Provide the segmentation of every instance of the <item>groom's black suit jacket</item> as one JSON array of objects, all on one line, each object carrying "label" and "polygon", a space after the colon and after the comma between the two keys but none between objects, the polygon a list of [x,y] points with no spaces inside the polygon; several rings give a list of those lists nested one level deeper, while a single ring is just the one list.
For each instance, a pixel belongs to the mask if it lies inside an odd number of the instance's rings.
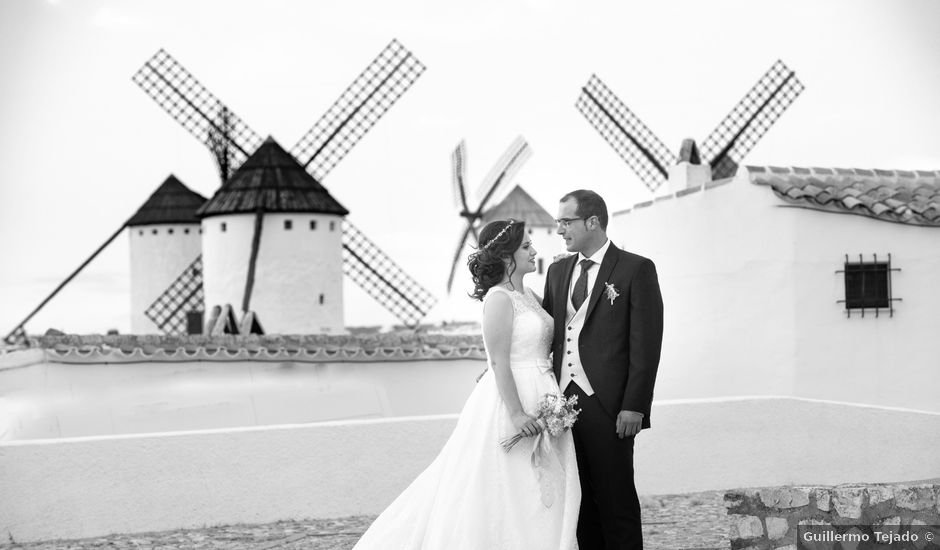
[{"label": "groom's black suit jacket", "polygon": [[[595,283],[592,288],[579,343],[579,350],[583,368],[603,408],[615,419],[621,409],[644,413],[642,428],[649,428],[654,385],[661,352],[663,328],[663,304],[655,267],[652,260],[618,249],[611,243],[601,263]],[[578,255],[574,254],[551,265],[548,270],[542,307],[554,318],[553,363],[556,378],[560,377],[567,328],[566,317],[568,294]],[[619,295],[611,304],[605,283],[611,284]]]}]

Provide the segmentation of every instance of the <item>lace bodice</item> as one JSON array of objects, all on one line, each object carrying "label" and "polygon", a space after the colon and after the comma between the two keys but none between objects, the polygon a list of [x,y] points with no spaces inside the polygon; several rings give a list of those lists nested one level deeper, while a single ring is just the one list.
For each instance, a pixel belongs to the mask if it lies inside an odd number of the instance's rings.
[{"label": "lace bodice", "polygon": [[553,319],[543,309],[531,289],[526,288],[524,294],[506,289],[500,286],[495,286],[489,289],[484,299],[484,304],[494,293],[501,292],[509,296],[513,307],[513,331],[510,349],[510,365],[530,364],[535,360],[547,360],[550,352],[553,334]]}]

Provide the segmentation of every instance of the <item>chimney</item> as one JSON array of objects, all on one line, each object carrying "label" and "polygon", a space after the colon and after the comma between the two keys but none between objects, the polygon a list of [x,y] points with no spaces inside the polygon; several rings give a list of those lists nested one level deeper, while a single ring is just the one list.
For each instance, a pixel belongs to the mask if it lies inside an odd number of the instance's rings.
[{"label": "chimney", "polygon": [[711,180],[711,171],[708,164],[702,162],[695,141],[690,138],[683,140],[677,164],[669,168],[668,188],[670,193],[676,193],[685,189],[694,188],[699,188]]}]

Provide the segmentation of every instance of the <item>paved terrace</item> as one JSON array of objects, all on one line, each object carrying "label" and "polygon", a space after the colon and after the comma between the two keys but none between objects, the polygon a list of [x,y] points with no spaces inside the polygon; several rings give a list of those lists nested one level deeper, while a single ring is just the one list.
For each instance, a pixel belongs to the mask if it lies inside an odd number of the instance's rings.
[{"label": "paved terrace", "polygon": [[[140,534],[120,534],[104,537],[79,540],[21,544],[9,540],[0,542],[0,549],[45,550],[105,549],[114,550],[188,549],[279,550],[350,550],[374,517],[350,517],[349,518],[278,522],[270,524],[223,526],[199,529]],[[713,550],[730,548],[728,518],[723,498],[724,490],[678,495],[652,496],[641,497],[643,513],[645,546],[649,550]]]}]

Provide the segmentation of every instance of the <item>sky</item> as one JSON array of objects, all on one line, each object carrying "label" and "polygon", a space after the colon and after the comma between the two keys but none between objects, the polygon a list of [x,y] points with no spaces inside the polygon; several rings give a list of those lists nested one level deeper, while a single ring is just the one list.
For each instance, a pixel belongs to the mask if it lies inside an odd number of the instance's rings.
[{"label": "sky", "polygon": [[[933,0],[735,0],[595,1],[485,0],[473,2],[408,1],[56,0],[2,0],[0,12],[0,331],[4,336],[129,217],[170,173],[206,197],[219,185],[215,165],[207,150],[131,82],[131,76],[157,50],[163,47],[254,129],[290,148],[390,40],[395,37],[425,64],[428,70],[322,183],[351,213],[349,219],[442,301],[427,319],[475,319],[479,310],[458,287],[448,299],[445,286],[454,246],[464,226],[451,197],[450,153],[461,139],[467,140],[469,180],[474,187],[515,137],[524,135],[535,153],[515,179],[553,215],[560,195],[577,188],[591,188],[604,195],[612,212],[650,198],[648,190],[574,107],[581,86],[595,73],[675,152],[687,136],[702,141],[777,58],[794,70],[807,89],[745,159],[745,164],[940,170],[940,3]],[[76,334],[130,329],[128,236],[122,235],[26,326],[31,334],[53,327]],[[344,288],[348,325],[388,325],[396,320],[349,281]]]}]

